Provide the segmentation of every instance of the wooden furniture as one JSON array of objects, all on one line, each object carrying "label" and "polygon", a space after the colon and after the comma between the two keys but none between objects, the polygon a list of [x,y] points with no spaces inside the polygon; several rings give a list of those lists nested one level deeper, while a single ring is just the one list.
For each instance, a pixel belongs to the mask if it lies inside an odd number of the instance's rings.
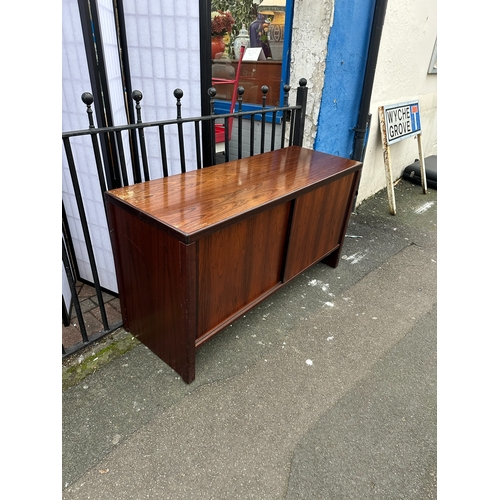
[{"label": "wooden furniture", "polygon": [[[264,85],[268,86],[268,92],[266,96],[266,106],[278,106],[279,102],[280,90],[282,86],[281,75],[282,65],[282,61],[270,61],[243,61],[241,64],[241,70],[238,85],[244,87],[245,91],[243,95],[243,100],[244,104],[251,104],[262,105],[262,96],[261,87]],[[228,64],[236,71],[238,67],[238,61],[233,60],[229,61],[220,59],[216,59],[213,63],[212,68],[212,76],[220,75]],[[218,85],[216,99],[222,99],[231,100],[233,88],[231,85]]]},{"label": "wooden furniture", "polygon": [[105,196],[120,296],[124,327],[145,344],[189,383],[195,379],[195,349],[205,341],[314,263],[323,260],[333,267],[337,266],[361,170],[361,163],[292,145],[280,150],[106,192]]}]

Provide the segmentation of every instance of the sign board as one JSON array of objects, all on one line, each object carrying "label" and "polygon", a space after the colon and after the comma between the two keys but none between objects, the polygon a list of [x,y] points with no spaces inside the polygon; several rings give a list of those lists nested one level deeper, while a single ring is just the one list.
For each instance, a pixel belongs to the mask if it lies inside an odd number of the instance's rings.
[{"label": "sign board", "polygon": [[256,47],[252,48],[246,48],[244,54],[242,61],[251,61],[266,60],[264,53],[261,47]]},{"label": "sign board", "polygon": [[379,112],[380,128],[384,157],[384,162],[386,173],[386,181],[389,203],[389,209],[391,214],[396,215],[396,202],[395,198],[391,162],[390,145],[397,142],[416,135],[418,146],[423,193],[427,194],[427,185],[425,169],[425,161],[423,153],[421,137],[421,125],[419,104],[418,100],[414,101],[386,106],[379,106],[378,110]]},{"label": "sign board", "polygon": [[405,103],[397,104],[388,106],[384,106],[385,121],[387,144],[389,145],[415,135],[421,133],[419,101],[412,101]]}]

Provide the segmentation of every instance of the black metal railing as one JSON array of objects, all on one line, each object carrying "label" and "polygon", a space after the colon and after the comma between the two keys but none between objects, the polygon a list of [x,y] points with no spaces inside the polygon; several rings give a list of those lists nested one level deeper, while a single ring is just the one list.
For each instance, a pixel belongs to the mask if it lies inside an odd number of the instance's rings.
[{"label": "black metal railing", "polygon": [[[266,107],[267,86],[262,87],[262,108],[243,111],[244,87],[238,87],[238,104],[236,113],[213,114],[216,90],[213,86],[209,90],[211,115],[206,116],[183,118],[182,113],[183,90],[174,89],[177,111],[177,119],[152,122],[142,122],[141,107],[142,93],[136,89],[131,95],[135,103],[136,123],[111,127],[95,128],[92,108],[93,96],[87,92],[82,95],[82,100],[87,107],[89,129],[61,133],[67,167],[69,171],[75,203],[92,277],[87,279],[81,277],[73,244],[73,235],[66,215],[67,209],[63,200],[63,246],[63,265],[71,295],[71,306],[67,310],[63,297],[63,325],[69,326],[70,321],[77,321],[80,339],[70,345],[63,343],[63,357],[76,352],[91,343],[114,331],[122,325],[121,320],[110,322],[106,308],[105,297],[114,296],[118,294],[101,286],[93,241],[89,228],[90,224],[81,190],[79,172],[73,153],[72,140],[77,137],[90,136],[93,154],[93,168],[97,177],[96,184],[104,206],[104,194],[106,190],[150,180],[151,176],[145,131],[149,129],[156,130],[161,160],[161,175],[167,176],[172,174],[171,162],[165,138],[167,127],[176,128],[178,154],[181,174],[189,170],[205,168],[230,159],[230,143],[236,143],[236,158],[243,158],[243,124],[245,119],[250,125],[249,133],[250,141],[248,156],[293,145],[302,145],[307,97],[306,79],[301,79],[297,88],[295,105],[289,106],[290,85],[284,85],[284,105],[280,107]],[[95,292],[94,303],[99,312],[97,316],[100,326],[96,331],[89,331],[85,325],[84,314],[76,284],[82,282],[93,287]],[[224,152],[222,158],[217,157],[215,151],[215,122],[223,122],[227,132],[230,119],[238,123],[236,138],[231,139],[226,131]],[[196,152],[195,160],[188,165],[185,153],[185,136],[187,127],[192,127]],[[255,138],[255,125],[257,121],[261,123],[260,142]],[[209,121],[209,137],[204,137],[202,123]],[[114,149],[114,155],[102,155],[102,147]],[[116,164],[108,165],[103,158],[115,158]],[[202,154],[205,148],[209,149],[210,155]],[[267,126],[271,128],[269,135]]]}]

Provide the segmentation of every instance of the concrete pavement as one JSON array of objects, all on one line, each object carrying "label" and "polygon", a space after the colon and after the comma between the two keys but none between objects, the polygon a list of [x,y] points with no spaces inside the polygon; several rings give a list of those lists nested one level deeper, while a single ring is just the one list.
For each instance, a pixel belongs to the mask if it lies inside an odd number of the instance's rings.
[{"label": "concrete pavement", "polygon": [[195,381],[190,386],[142,344],[117,357],[63,393],[63,499],[218,499],[436,499],[436,451],[437,191],[422,195],[421,187],[402,180],[396,185],[397,216],[390,216],[385,189],[361,204],[351,218],[340,264],[336,270],[318,263],[202,346],[197,353]]}]

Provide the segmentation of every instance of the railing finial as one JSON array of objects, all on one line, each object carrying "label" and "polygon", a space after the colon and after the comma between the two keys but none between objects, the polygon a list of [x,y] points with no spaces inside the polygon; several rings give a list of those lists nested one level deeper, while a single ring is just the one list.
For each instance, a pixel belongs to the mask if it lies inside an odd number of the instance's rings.
[{"label": "railing finial", "polygon": [[239,86],[237,89],[238,97],[238,112],[241,112],[242,110],[242,103],[244,91],[245,90],[243,86]]},{"label": "railing finial", "polygon": [[284,92],[284,107],[288,107],[289,105],[289,93],[291,89],[291,87],[289,84],[285,84],[283,88]]},{"label": "railing finial", "polygon": [[173,93],[174,96],[177,100],[176,104],[177,108],[177,119],[181,119],[181,98],[183,97],[183,93],[182,89],[178,88],[176,88]]},{"label": "railing finial", "polygon": [[93,112],[91,106],[94,101],[93,95],[89,92],[84,92],[81,96],[82,101],[87,105],[87,110],[89,122],[89,128],[95,128],[93,120]]},{"label": "railing finial", "polygon": [[265,85],[264,84],[261,88],[261,91],[263,95],[262,98],[262,107],[265,108],[266,101],[267,97],[266,95],[269,89],[269,87]]},{"label": "railing finial", "polygon": [[140,101],[142,100],[143,96],[142,92],[138,90],[134,90],[132,93],[132,97],[135,102],[136,102],[137,118],[137,123],[142,123],[141,114],[141,110]]},{"label": "railing finial", "polygon": [[207,92],[210,97],[210,114],[213,115],[214,113],[214,99],[217,93],[217,91],[215,87],[210,87]]}]

